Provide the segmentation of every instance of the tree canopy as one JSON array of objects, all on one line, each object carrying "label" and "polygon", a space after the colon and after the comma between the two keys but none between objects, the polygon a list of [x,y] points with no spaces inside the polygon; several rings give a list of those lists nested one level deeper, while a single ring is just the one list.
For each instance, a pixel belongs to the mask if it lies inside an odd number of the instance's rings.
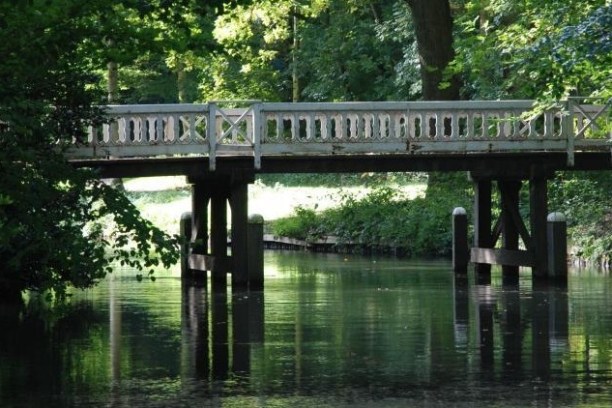
[{"label": "tree canopy", "polygon": [[0,53],[3,57],[0,66],[0,295],[2,301],[19,299],[23,290],[53,290],[61,296],[69,284],[81,288],[95,284],[117,261],[143,270],[159,263],[170,265],[176,261],[176,241],[139,216],[138,212],[122,192],[103,184],[92,171],[77,170],[67,163],[62,153],[67,144],[83,139],[86,126],[101,120],[101,111],[95,106],[103,100],[99,77],[94,75],[97,64],[91,49],[105,47],[109,27],[104,25],[103,17],[114,2],[51,1],[0,2]]}]

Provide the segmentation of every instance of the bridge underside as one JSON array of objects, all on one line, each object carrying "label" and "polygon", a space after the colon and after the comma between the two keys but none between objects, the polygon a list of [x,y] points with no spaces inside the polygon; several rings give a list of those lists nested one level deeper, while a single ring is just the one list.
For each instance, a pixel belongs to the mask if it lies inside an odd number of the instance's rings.
[{"label": "bridge underside", "polygon": [[566,154],[549,152],[527,153],[495,153],[462,155],[456,154],[440,155],[391,155],[393,154],[328,156],[266,156],[261,159],[261,169],[255,170],[252,157],[216,157],[216,171],[210,170],[208,157],[188,156],[184,157],[103,159],[73,160],[73,164],[78,167],[98,168],[100,177],[107,178],[183,175],[189,177],[208,177],[221,174],[290,173],[405,172],[427,172],[474,171],[491,175],[528,174],[534,166],[548,171],[569,170],[612,170],[612,152],[600,152],[576,152],[574,166],[568,166]]}]

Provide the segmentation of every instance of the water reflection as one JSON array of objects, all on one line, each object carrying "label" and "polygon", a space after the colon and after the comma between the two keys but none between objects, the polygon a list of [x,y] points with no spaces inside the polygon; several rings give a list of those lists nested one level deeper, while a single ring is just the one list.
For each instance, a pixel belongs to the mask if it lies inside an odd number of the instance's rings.
[{"label": "water reflection", "polygon": [[262,292],[243,292],[235,293],[230,296],[226,293],[209,293],[204,285],[182,285],[181,312],[181,375],[184,380],[226,380],[230,375],[247,378],[251,367],[251,349],[263,343],[264,305]]},{"label": "water reflection", "polygon": [[185,285],[175,276],[159,276],[155,282],[138,283],[133,277],[118,275],[93,291],[77,294],[68,306],[54,310],[32,303],[26,311],[10,312],[3,308],[0,320],[0,401],[3,406],[231,406],[407,406],[447,405],[456,406],[608,406],[612,399],[609,387],[612,381],[612,286],[607,276],[574,275],[566,288],[547,286],[532,287],[528,277],[510,285],[494,272],[490,286],[454,278],[446,262],[406,262],[326,255],[276,254],[268,255],[266,292],[213,293],[204,285]]},{"label": "water reflection", "polygon": [[[520,291],[518,284],[505,285],[496,292],[491,286],[475,285],[475,298],[478,312],[477,317],[481,374],[485,377],[495,377],[497,373],[504,382],[544,381],[548,380],[558,361],[551,360],[552,355],[561,356],[568,351],[568,321],[569,315],[568,294],[565,286],[540,286],[529,292]],[[500,330],[497,336],[494,330]]]}]

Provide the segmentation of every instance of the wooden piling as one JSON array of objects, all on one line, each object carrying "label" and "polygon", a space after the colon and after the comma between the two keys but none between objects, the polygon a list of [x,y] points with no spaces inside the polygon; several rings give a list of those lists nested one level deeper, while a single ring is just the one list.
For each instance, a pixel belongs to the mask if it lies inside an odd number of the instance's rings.
[{"label": "wooden piling", "polygon": [[462,275],[467,274],[467,267],[469,262],[467,229],[467,214],[465,209],[461,207],[456,207],[452,213],[452,232],[453,236],[452,247],[452,267],[455,274],[460,274]]},{"label": "wooden piling", "polygon": [[533,279],[546,278],[548,268],[547,265],[547,256],[544,255],[547,253],[547,220],[547,179],[545,175],[537,175],[531,177],[529,181],[530,193],[530,218],[532,246],[531,250],[534,255],[534,264],[532,270]]},{"label": "wooden piling", "polygon": [[192,248],[192,253],[197,254],[206,254],[208,251],[208,209],[210,198],[210,192],[207,190],[205,182],[201,181],[197,181],[192,184],[192,219],[190,240]]},{"label": "wooden piling", "polygon": [[[492,223],[492,186],[491,179],[481,178],[476,179],[473,174],[471,177],[475,179],[474,218],[474,247],[479,248],[493,248],[491,225]],[[475,268],[476,278],[479,284],[483,284],[490,283],[491,277],[491,265],[487,263],[476,263]]]},{"label": "wooden piling", "polygon": [[263,237],[263,230],[264,220],[262,216],[254,213],[249,219],[248,226],[248,271],[249,289],[254,290],[263,290],[264,284],[264,271],[263,252],[264,248]]},{"label": "wooden piling", "polygon": [[567,274],[568,270],[567,263],[567,235],[566,218],[562,213],[554,212],[547,216],[547,228],[548,248],[547,252],[548,264],[548,277],[554,280],[563,282],[567,280]]},{"label": "wooden piling", "polygon": [[[519,235],[517,223],[521,223],[519,212],[519,192],[522,184],[520,180],[505,180],[498,182],[501,197],[501,217],[502,239],[502,248],[509,251],[517,251],[519,247]],[[502,278],[505,284],[514,284],[518,283],[519,265],[513,264],[512,265],[504,264],[502,267]]]},{"label": "wooden piling", "polygon": [[232,265],[231,267],[232,289],[247,289],[249,280],[248,247],[248,184],[242,182],[232,186],[230,195],[231,217],[231,231]]},{"label": "wooden piling", "polygon": [[191,236],[192,221],[192,217],[191,212],[186,212],[181,215],[180,222],[180,237],[182,238],[181,245],[181,278],[185,279],[185,278],[189,277],[189,258],[191,254],[190,242]]},{"label": "wooden piling", "polygon": [[215,292],[225,291],[227,288],[227,265],[228,261],[227,252],[227,198],[226,189],[221,188],[221,186],[216,186],[215,190],[212,195],[211,204],[211,253],[214,258],[212,273],[212,290]]}]

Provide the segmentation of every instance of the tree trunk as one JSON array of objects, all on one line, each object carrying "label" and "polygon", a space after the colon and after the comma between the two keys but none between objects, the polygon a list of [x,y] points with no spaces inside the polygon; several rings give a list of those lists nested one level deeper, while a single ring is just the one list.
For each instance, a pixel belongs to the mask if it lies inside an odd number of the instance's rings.
[{"label": "tree trunk", "polygon": [[[444,70],[453,59],[455,55],[453,45],[453,22],[450,7],[449,0],[406,0],[411,10],[420,62],[422,85],[422,96],[424,100],[458,100],[460,96],[460,89],[461,83],[458,77],[454,76],[448,80],[450,85],[441,90],[440,85],[444,78]],[[462,185],[465,181],[465,175],[458,173],[447,175],[440,173],[434,172],[428,174],[428,181],[426,194],[433,194],[436,188],[446,188],[453,185]],[[430,131],[435,132],[435,119],[430,124]],[[446,122],[444,126],[450,126]]]},{"label": "tree trunk", "polygon": [[297,54],[299,46],[298,31],[297,6],[294,6],[294,14],[292,19],[293,29],[293,35],[292,58],[292,102],[299,102],[300,96],[299,82],[298,75],[298,70],[297,63],[298,65]]},{"label": "tree trunk", "polygon": [[109,104],[117,103],[118,97],[118,64],[112,61],[107,63],[107,76],[108,84],[107,89],[108,93],[107,96],[107,100]]},{"label": "tree trunk", "polygon": [[449,0],[406,0],[411,10],[414,24],[421,69],[422,87],[423,100],[459,100],[460,79],[454,75],[450,80],[450,86],[441,89],[440,85],[443,80],[443,74],[445,69],[454,58],[453,39],[453,22],[451,14]]},{"label": "tree trunk", "polygon": [[187,90],[187,74],[183,62],[179,59],[176,64],[177,83],[178,91],[178,99],[179,103],[188,103]]}]

